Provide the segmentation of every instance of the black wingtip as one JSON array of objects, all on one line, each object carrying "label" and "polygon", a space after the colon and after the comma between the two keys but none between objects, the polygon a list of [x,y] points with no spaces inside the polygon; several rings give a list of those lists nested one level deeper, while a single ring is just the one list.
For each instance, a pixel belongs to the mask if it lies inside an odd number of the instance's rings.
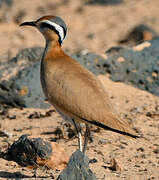
[{"label": "black wingtip", "polygon": [[135,135],[122,131],[115,129],[114,129],[103,124],[99,122],[95,121],[90,121],[86,119],[82,118],[81,119],[83,120],[97,126],[106,130],[109,130],[120,134],[128,136],[135,139],[140,138],[140,136],[139,135]]},{"label": "black wingtip", "polygon": [[140,138],[140,136],[131,134],[126,132],[115,129],[112,128],[104,125],[98,122],[94,121],[93,122],[92,124],[96,125],[106,130],[109,130],[120,134],[128,136],[135,139]]}]

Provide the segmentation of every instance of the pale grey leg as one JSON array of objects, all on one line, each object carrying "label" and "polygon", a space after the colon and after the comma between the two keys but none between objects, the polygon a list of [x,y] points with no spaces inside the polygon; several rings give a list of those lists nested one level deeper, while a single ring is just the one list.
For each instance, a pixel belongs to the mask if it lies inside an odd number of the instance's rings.
[{"label": "pale grey leg", "polygon": [[87,144],[90,136],[90,129],[88,124],[86,124],[86,129],[84,142],[83,153],[85,154],[87,148]]},{"label": "pale grey leg", "polygon": [[76,131],[77,131],[78,139],[78,143],[79,149],[82,153],[82,148],[83,150],[82,145],[82,140],[81,129],[80,128],[76,123],[74,119],[71,120],[73,121]]},{"label": "pale grey leg", "polygon": [[78,133],[78,139],[79,149],[82,153],[82,136],[80,130]]}]

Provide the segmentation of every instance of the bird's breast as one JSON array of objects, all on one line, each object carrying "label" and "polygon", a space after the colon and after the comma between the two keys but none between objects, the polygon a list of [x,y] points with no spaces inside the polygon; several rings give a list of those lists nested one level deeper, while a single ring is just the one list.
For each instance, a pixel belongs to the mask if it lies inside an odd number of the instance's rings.
[{"label": "bird's breast", "polygon": [[55,59],[55,61],[51,60],[42,60],[41,63],[41,74],[40,72],[42,88],[45,95],[51,104],[56,107],[60,103],[62,103],[61,97],[64,97],[65,95],[65,91],[63,86],[65,81],[66,76],[66,72],[63,69],[61,64]]},{"label": "bird's breast", "polygon": [[45,68],[44,60],[42,60],[41,63],[40,71],[40,75],[41,85],[44,93],[47,98],[48,98],[47,88],[46,77],[48,76]]}]

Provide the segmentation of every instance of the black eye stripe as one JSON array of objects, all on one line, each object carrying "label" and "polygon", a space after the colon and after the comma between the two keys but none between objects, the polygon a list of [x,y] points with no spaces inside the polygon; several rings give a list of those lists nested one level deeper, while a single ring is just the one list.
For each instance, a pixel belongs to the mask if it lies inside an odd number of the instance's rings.
[{"label": "black eye stripe", "polygon": [[43,22],[39,25],[43,28],[47,28],[50,29],[55,30],[55,27],[47,23]]}]

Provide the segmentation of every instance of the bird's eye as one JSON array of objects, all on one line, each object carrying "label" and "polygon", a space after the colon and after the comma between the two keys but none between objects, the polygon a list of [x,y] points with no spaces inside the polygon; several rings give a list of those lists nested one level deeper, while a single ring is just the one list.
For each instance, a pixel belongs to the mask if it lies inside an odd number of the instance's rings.
[{"label": "bird's eye", "polygon": [[46,28],[46,24],[45,23],[41,23],[40,26],[42,29]]},{"label": "bird's eye", "polygon": [[40,25],[41,29],[45,29],[45,28],[53,30],[52,29],[54,30],[55,28],[51,25],[45,22],[42,22]]}]

